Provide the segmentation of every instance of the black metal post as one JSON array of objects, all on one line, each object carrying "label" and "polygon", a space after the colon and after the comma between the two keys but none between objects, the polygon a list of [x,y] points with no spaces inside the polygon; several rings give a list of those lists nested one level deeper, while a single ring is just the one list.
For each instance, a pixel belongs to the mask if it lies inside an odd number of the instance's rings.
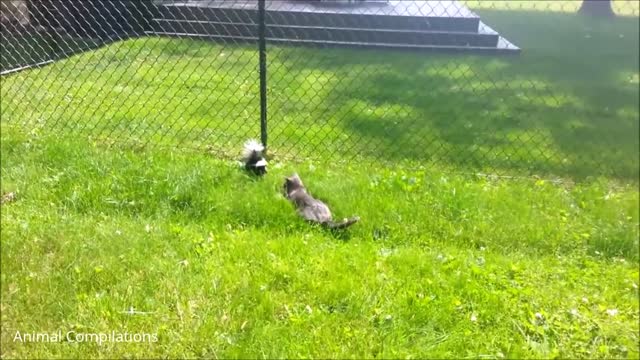
[{"label": "black metal post", "polygon": [[259,0],[258,18],[259,24],[258,34],[259,38],[259,62],[260,84],[260,113],[261,135],[261,141],[266,150],[267,146],[267,105],[266,62],[266,52],[265,29],[265,0]]}]

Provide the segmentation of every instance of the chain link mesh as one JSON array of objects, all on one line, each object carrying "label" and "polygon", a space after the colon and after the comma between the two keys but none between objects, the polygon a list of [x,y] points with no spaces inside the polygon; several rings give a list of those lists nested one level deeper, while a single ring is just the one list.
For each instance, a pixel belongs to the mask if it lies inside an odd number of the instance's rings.
[{"label": "chain link mesh", "polygon": [[[638,178],[638,1],[324,1],[266,1],[267,87],[269,152],[274,158],[408,161],[504,174],[552,174],[564,176],[608,175],[623,178]],[[245,139],[260,137],[260,114],[258,60],[258,6],[256,1],[191,0],[187,1],[108,1],[2,0],[1,106],[2,124],[58,134],[76,134],[102,141],[132,142],[141,146],[162,145],[183,148],[207,149],[225,156],[235,156]]]}]

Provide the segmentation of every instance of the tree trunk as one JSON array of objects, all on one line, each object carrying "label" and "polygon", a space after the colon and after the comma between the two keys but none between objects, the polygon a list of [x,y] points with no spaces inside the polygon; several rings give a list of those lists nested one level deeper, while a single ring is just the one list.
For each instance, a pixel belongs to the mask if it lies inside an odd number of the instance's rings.
[{"label": "tree trunk", "polygon": [[579,13],[588,15],[592,16],[607,17],[611,17],[615,16],[612,6],[612,0],[584,0],[580,9],[579,8]]}]

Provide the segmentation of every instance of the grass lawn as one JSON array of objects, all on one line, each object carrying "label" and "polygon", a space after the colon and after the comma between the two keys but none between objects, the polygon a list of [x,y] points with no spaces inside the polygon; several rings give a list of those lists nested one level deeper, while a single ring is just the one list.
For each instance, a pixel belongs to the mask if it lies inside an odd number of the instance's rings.
[{"label": "grass lawn", "polygon": [[[591,23],[567,13],[481,10],[482,19],[524,49],[520,57],[464,56],[279,48],[269,50],[270,151],[275,155],[268,176],[258,181],[247,176],[225,154],[235,156],[247,136],[258,136],[257,57],[254,48],[186,40],[151,38],[124,41],[47,66],[1,78],[1,192],[17,192],[16,200],[1,205],[1,354],[3,358],[138,358],[142,357],[297,358],[511,358],[640,357],[638,134],[638,18]],[[297,171],[313,194],[329,203],[338,218],[359,214],[363,221],[342,234],[329,232],[302,222],[279,192],[284,176]],[[14,341],[16,333],[52,332],[68,333],[154,333],[159,337],[152,343],[22,343]],[[497,173],[553,175],[562,181],[476,176],[467,170]],[[355,153],[367,162],[348,161]]]},{"label": "grass lawn", "polygon": [[[638,357],[638,189],[634,186],[619,186],[603,180],[575,185],[554,184],[546,181],[492,179],[442,173],[438,171],[353,167],[316,163],[273,163],[270,175],[259,182],[248,178],[234,163],[221,161],[205,154],[130,149],[25,133],[4,126],[2,136],[2,191],[19,191],[16,201],[2,205],[2,357],[270,357],[381,357],[392,358],[455,357]],[[297,170],[312,192],[332,205],[338,217],[360,215],[363,220],[343,236],[310,226],[298,219],[289,203],[278,193],[283,177]],[[158,343],[14,343],[15,332],[59,331],[158,333]],[[142,314],[126,314],[131,307]]]}]

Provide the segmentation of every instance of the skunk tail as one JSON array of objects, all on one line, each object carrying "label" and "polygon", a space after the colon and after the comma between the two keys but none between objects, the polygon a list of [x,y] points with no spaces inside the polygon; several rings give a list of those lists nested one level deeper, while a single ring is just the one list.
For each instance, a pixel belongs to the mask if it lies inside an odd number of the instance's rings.
[{"label": "skunk tail", "polygon": [[262,157],[263,155],[264,147],[261,143],[254,139],[250,139],[245,142],[243,150],[243,157],[244,161],[247,161],[254,157]]}]

